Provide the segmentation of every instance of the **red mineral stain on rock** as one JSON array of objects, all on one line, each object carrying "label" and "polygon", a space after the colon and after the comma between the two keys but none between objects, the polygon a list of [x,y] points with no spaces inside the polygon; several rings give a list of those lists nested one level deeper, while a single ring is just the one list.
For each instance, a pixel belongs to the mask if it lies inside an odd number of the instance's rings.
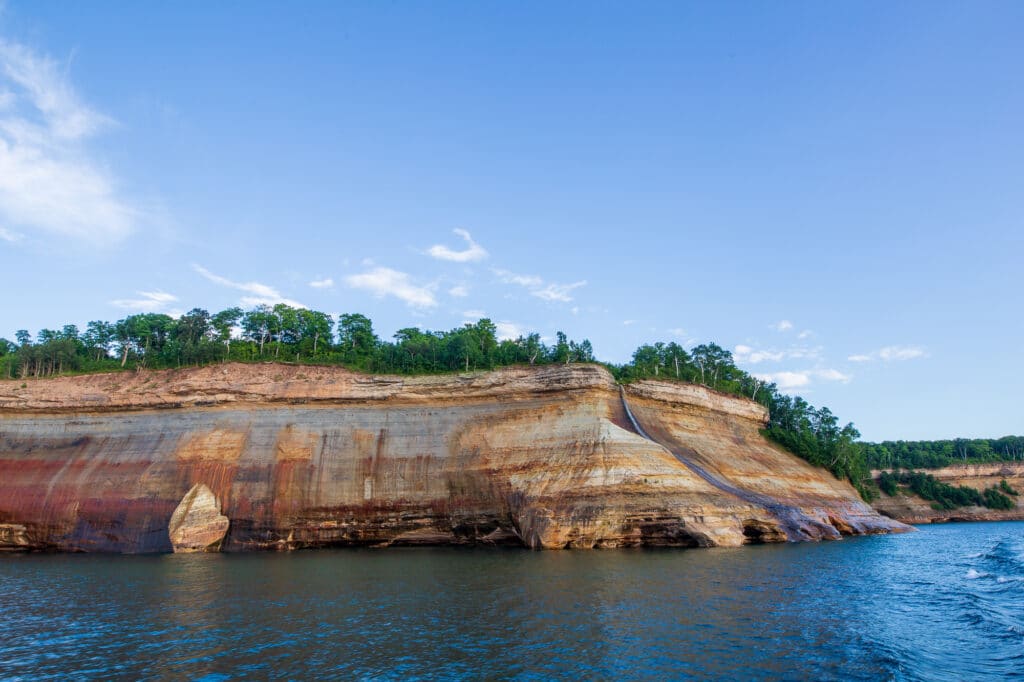
[{"label": "red mineral stain on rock", "polygon": [[[823,538],[903,529],[863,504],[851,487],[768,443],[757,432],[766,416],[759,404],[694,386],[650,381],[633,383],[623,395],[606,370],[596,365],[513,367],[485,373],[411,378],[368,376],[333,367],[228,364],[196,369],[84,376],[32,381],[24,391],[0,380],[0,548],[132,552],[172,551],[174,544],[193,547],[216,545],[227,551],[356,545],[513,543],[541,549],[646,546],[698,547]],[[654,440],[639,435],[625,412],[625,398]],[[202,518],[174,514],[189,495]]]}]

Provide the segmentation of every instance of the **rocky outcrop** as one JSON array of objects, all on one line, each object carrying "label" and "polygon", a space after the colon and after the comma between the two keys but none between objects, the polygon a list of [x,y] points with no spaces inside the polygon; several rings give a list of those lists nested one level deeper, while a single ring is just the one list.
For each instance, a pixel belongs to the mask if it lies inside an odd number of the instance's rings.
[{"label": "rocky outcrop", "polygon": [[174,553],[182,553],[218,551],[229,526],[229,519],[220,513],[220,504],[211,490],[205,484],[197,483],[188,492],[173,512],[169,521],[169,537]]},{"label": "rocky outcrop", "polygon": [[[358,545],[449,544],[515,544],[536,548],[658,546],[689,547],[816,539],[905,529],[862,504],[851,486],[771,445],[758,432],[767,415],[757,404],[695,386],[642,381],[621,392],[610,375],[597,365],[514,367],[486,373],[416,378],[367,376],[337,368],[266,364],[213,366],[187,370],[111,374],[0,384],[0,547],[75,551],[153,552],[218,547],[226,551]],[[625,412],[623,397],[652,440],[639,435]]]},{"label": "rocky outcrop", "polygon": [[[1008,510],[997,510],[972,506],[948,510],[934,509],[931,502],[903,490],[891,497],[884,494],[872,504],[875,510],[891,518],[910,524],[924,524],[957,521],[991,521],[1024,520],[1024,462],[993,463],[952,465],[938,469],[921,470],[948,485],[970,487],[980,491],[998,485],[1004,479],[1014,489],[1022,493],[1017,496],[1008,496],[1015,502],[1015,507]],[[882,471],[873,471],[873,475],[876,479]]]}]

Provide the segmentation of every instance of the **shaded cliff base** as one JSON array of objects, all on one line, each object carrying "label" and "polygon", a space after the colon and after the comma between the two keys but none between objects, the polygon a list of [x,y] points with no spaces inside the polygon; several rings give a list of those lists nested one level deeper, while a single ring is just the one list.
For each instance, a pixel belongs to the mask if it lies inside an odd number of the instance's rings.
[{"label": "shaded cliff base", "polygon": [[[881,495],[871,506],[881,514],[908,524],[923,524],[965,521],[1001,521],[1024,520],[1024,462],[952,465],[938,469],[925,469],[919,470],[933,476],[941,482],[954,486],[965,486],[981,491],[997,485],[1003,480],[1022,494],[1011,498],[1015,504],[1014,508],[1006,510],[995,510],[984,507],[970,506],[949,510],[934,509],[931,502],[902,489],[894,496]],[[876,479],[880,472],[872,472]]]},{"label": "shaded cliff base", "polygon": [[333,367],[227,365],[197,369],[63,378],[0,386],[0,548],[110,552],[225,551],[432,544],[515,545],[536,548],[665,547],[737,546],[750,543],[836,539],[846,535],[907,530],[862,502],[852,487],[769,443],[758,433],[767,415],[757,403],[693,386],[645,380],[622,389],[597,365],[514,367],[491,372],[439,377],[368,376]]}]

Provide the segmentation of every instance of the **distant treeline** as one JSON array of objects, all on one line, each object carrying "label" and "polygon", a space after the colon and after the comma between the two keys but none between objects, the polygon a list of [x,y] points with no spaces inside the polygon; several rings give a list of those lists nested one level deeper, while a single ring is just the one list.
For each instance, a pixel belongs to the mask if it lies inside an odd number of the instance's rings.
[{"label": "distant treeline", "polygon": [[962,439],[927,441],[886,441],[879,443],[861,443],[868,463],[872,469],[935,469],[958,463],[980,463],[1024,460],[1024,436],[1005,436],[997,439]]},{"label": "distant treeline", "polygon": [[[514,339],[498,339],[496,325],[487,318],[442,332],[412,327],[401,329],[389,341],[378,337],[368,316],[356,313],[340,315],[336,320],[326,313],[279,304],[258,306],[247,311],[234,307],[212,314],[198,307],[176,318],[155,312],[132,315],[115,322],[92,320],[83,331],[73,324],[39,331],[34,338],[26,329],[17,331],[14,342],[0,338],[0,378],[23,380],[65,374],[144,368],[174,368],[228,361],[251,362],[272,361],[337,365],[370,373],[425,374],[478,370],[521,364],[536,365],[596,361],[590,340],[575,341],[558,331],[553,344],[544,342],[538,333],[523,334]],[[801,398],[781,394],[773,383],[763,381],[737,367],[730,352],[711,342],[687,350],[675,342],[659,342],[638,347],[628,364],[603,363],[620,382],[649,378],[697,383],[721,392],[748,397],[768,407],[771,418],[764,434],[814,465],[825,467],[838,478],[848,479],[867,500],[878,492],[871,479],[868,452],[857,441],[859,434],[851,422],[843,426],[829,408],[815,408]]]}]

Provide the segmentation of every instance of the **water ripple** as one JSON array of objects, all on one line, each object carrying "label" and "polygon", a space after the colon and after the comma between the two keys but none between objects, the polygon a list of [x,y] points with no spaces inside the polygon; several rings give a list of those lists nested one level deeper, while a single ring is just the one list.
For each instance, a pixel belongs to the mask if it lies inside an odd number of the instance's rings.
[{"label": "water ripple", "polygon": [[88,556],[13,556],[0,558],[0,679],[191,679],[216,680],[312,678],[375,679],[721,679],[922,680],[1003,679],[1019,674],[1024,656],[1024,523],[935,526],[916,534],[852,539],[834,543],[753,547],[736,550],[555,552],[434,550],[347,551],[285,554],[128,557]]}]

